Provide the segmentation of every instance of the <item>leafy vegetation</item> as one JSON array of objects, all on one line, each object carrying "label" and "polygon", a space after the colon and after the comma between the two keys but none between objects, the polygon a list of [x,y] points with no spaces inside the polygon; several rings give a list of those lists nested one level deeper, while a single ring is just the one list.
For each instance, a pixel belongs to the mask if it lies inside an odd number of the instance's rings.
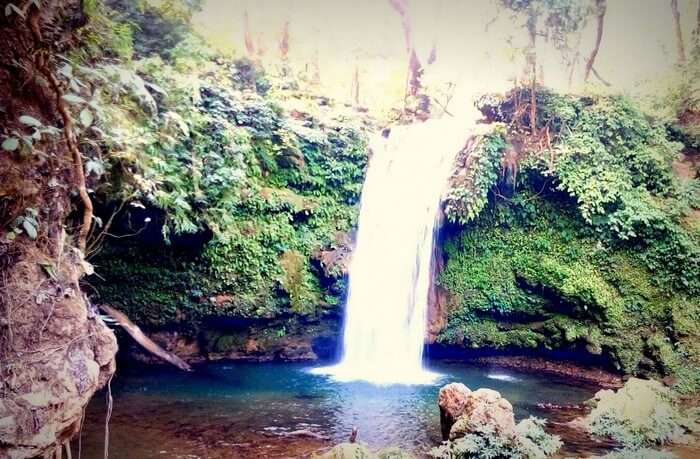
[{"label": "leafy vegetation", "polygon": [[595,435],[599,436],[610,437],[623,446],[623,450],[618,453],[622,458],[636,451],[641,454],[644,449],[661,446],[680,441],[686,433],[694,430],[695,418],[682,412],[682,406],[672,391],[658,382],[632,378],[617,392],[609,391],[601,391],[589,402],[592,406],[591,412],[582,419],[582,425]]},{"label": "leafy vegetation", "polygon": [[[86,170],[98,198],[100,222],[108,226],[94,235],[92,249],[97,253],[107,240],[107,247],[93,259],[106,282],[97,281],[102,300],[118,305],[139,322],[154,325],[170,323],[176,315],[184,321],[213,313],[266,318],[280,313],[315,314],[320,306],[337,305],[343,279],[325,277],[315,257],[356,224],[358,200],[367,160],[363,121],[351,110],[309,93],[294,90],[247,59],[233,59],[215,52],[189,31],[183,29],[189,19],[185,11],[172,18],[153,5],[148,15],[165,18],[133,32],[133,56],[113,51],[123,59],[89,66],[80,64],[82,56],[75,56],[69,67],[77,87],[72,101],[78,118],[85,124]],[[113,9],[98,13],[107,18],[97,24],[96,36],[109,41],[113,35],[100,29],[110,19],[113,30],[134,12],[127,8],[118,14]],[[171,47],[154,46],[151,34],[160,32],[173,42]],[[126,297],[122,293],[127,284],[133,293]],[[113,229],[121,239],[116,240],[109,237]],[[196,240],[195,249],[187,245]]]},{"label": "leafy vegetation", "polygon": [[[679,180],[671,168],[681,146],[669,140],[665,127],[648,118],[627,99],[620,97],[587,97],[562,96],[542,91],[538,94],[538,121],[551,137],[550,145],[519,140],[520,119],[515,118],[517,100],[527,98],[516,91],[506,98],[486,97],[481,102],[481,109],[490,119],[508,124],[510,145],[522,145],[519,182],[512,198],[500,194],[498,180],[485,180],[490,191],[488,204],[475,220],[467,202],[461,215],[452,215],[451,220],[468,224],[458,229],[446,242],[447,265],[439,280],[458,299],[459,307],[452,311],[440,340],[477,347],[580,348],[594,354],[605,354],[625,373],[657,372],[679,376],[678,389],[688,392],[698,390],[697,330],[689,324],[700,308],[697,300],[700,287],[700,238],[690,212],[698,206],[698,180]],[[489,170],[499,166],[503,156],[494,155]]]},{"label": "leafy vegetation", "polygon": [[541,419],[530,417],[518,423],[512,435],[498,434],[490,425],[488,430],[477,433],[471,433],[455,440],[446,442],[430,451],[432,457],[442,459],[474,459],[485,458],[504,459],[508,458],[523,459],[536,459],[549,457],[553,455],[561,448],[562,444],[559,437],[546,433],[544,429],[545,421]]},{"label": "leafy vegetation", "polygon": [[475,146],[467,146],[464,151],[460,152],[460,156],[464,156],[464,176],[454,180],[458,182],[453,184],[444,200],[444,208],[445,214],[450,221],[465,224],[476,218],[488,202],[488,193],[498,180],[501,167],[500,161],[505,147],[504,133],[497,129],[491,133],[479,138]]}]

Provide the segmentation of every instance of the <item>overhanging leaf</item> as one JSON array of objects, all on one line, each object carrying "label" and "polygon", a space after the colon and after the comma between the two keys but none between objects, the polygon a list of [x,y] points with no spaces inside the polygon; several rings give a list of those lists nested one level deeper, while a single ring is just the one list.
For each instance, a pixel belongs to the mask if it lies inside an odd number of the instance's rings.
[{"label": "overhanging leaf", "polygon": [[18,148],[19,144],[19,140],[17,138],[11,137],[7,137],[2,143],[2,149],[6,151],[14,151]]},{"label": "overhanging leaf", "polygon": [[38,236],[36,228],[31,222],[26,219],[24,219],[22,223],[23,230],[24,230],[27,235],[30,239],[35,240]]},{"label": "overhanging leaf", "polygon": [[70,93],[62,96],[62,99],[69,103],[74,104],[81,104],[86,103],[85,99],[75,94]]},{"label": "overhanging leaf", "polygon": [[93,124],[94,118],[94,117],[92,113],[89,109],[85,108],[80,112],[80,120],[82,125],[87,128],[88,127]]},{"label": "overhanging leaf", "polygon": [[19,117],[19,121],[24,124],[29,126],[36,127],[41,127],[42,123],[37,119],[31,116],[27,115],[23,115]]}]

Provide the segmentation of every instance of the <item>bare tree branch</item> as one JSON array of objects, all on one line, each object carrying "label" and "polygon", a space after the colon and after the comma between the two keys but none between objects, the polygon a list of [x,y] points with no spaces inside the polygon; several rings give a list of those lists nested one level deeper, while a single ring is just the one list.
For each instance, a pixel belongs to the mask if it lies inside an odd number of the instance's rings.
[{"label": "bare tree branch", "polygon": [[673,18],[675,37],[676,37],[677,63],[680,65],[684,65],[686,62],[686,58],[683,40],[682,31],[680,23],[680,13],[678,7],[678,0],[671,0],[670,3]]},{"label": "bare tree branch", "polygon": [[595,62],[595,60],[599,51],[603,33],[604,26],[604,22],[607,6],[606,0],[596,0],[597,16],[597,29],[595,45],[586,63],[584,78],[584,81],[587,82],[589,78]]}]

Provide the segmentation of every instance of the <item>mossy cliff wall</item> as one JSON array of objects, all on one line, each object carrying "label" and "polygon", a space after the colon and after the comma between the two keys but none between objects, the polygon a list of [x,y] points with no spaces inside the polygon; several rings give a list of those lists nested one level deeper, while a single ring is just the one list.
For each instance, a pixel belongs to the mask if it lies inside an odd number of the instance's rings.
[{"label": "mossy cliff wall", "polygon": [[644,116],[629,100],[621,97],[565,97],[543,91],[538,95],[540,133],[534,137],[523,129],[530,121],[515,118],[517,101],[530,96],[518,89],[504,97],[484,97],[479,108],[493,121],[494,130],[469,152],[474,156],[469,179],[455,182],[445,204],[446,215],[453,224],[446,229],[446,268],[437,281],[450,294],[453,305],[438,341],[473,348],[570,349],[603,356],[624,373],[656,373],[676,375],[683,390],[697,390],[700,358],[697,322],[700,312],[700,257],[697,214],[698,180],[674,175],[673,166],[683,145],[671,142],[663,126]]}]

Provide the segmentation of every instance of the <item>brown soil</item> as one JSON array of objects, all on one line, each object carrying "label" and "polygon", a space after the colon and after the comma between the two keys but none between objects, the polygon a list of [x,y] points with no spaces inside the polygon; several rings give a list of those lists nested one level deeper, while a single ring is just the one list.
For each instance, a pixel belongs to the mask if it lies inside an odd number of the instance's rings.
[{"label": "brown soil", "polygon": [[[50,0],[40,3],[27,2],[23,15],[8,15],[0,21],[0,35],[4,45],[0,49],[0,138],[32,134],[32,129],[19,121],[20,116],[30,116],[45,125],[60,128],[61,136],[43,136],[33,141],[31,151],[1,152],[0,162],[0,457],[19,459],[33,457],[52,457],[78,430],[84,409],[94,392],[105,385],[115,371],[116,338],[88,306],[78,281],[89,267],[71,236],[74,231],[71,216],[83,215],[81,204],[73,207],[72,193],[77,190],[75,173],[83,170],[67,146],[70,130],[66,119],[59,115],[60,94],[50,82],[55,79],[56,55],[67,51],[73,43],[73,29],[85,23],[81,1],[75,0]],[[37,221],[28,232],[25,219],[21,231],[15,219],[30,215]]]}]

